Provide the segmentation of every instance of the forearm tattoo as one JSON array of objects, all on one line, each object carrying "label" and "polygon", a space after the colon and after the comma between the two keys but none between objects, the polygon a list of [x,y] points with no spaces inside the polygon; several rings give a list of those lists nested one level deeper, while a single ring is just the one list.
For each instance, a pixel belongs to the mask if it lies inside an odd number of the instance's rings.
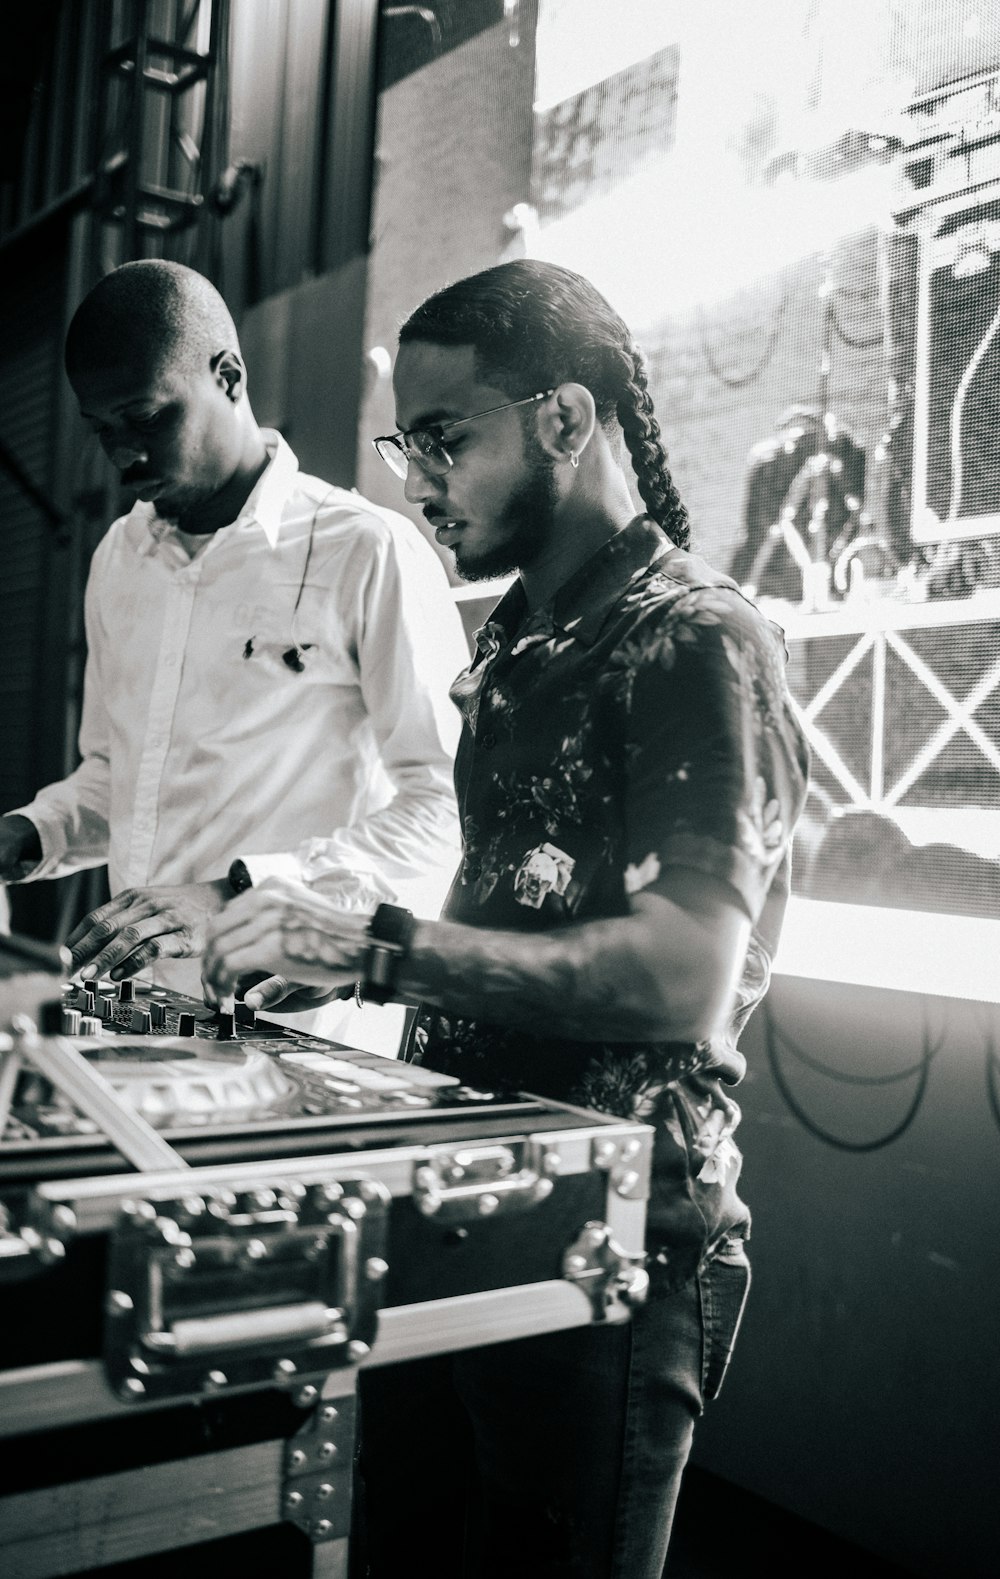
[{"label": "forearm tattoo", "polygon": [[546,935],[479,930],[446,922],[420,924],[399,981],[407,999],[417,999],[456,1014],[493,1021],[535,1033],[588,1041],[670,1040],[675,1033],[664,1000],[663,969],[654,971],[636,950],[631,917],[590,923]]}]

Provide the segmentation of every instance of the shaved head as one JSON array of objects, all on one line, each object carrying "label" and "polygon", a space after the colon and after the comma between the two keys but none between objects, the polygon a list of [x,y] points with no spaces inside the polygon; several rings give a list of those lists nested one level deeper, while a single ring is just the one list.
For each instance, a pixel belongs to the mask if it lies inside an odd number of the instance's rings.
[{"label": "shaved head", "polygon": [[65,361],[69,376],[125,361],[140,362],[155,370],[170,366],[189,373],[206,369],[221,351],[239,351],[238,333],[223,298],[204,276],[179,264],[163,260],[144,260],[124,264],[104,277],[85,298],[73,317],[66,340]]}]

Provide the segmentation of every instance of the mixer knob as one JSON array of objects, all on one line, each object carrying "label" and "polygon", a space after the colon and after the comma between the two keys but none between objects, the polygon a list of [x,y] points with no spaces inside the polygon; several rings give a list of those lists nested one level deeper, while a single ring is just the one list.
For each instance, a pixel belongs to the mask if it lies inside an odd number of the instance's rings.
[{"label": "mixer knob", "polygon": [[120,1002],[130,1002],[134,1001],[135,991],[134,982],[130,979],[125,979],[120,982],[118,988],[118,998]]},{"label": "mixer knob", "polygon": [[218,1040],[229,1040],[235,1037],[235,1018],[232,1012],[219,1011],[216,1016],[217,1036]]},{"label": "mixer knob", "polygon": [[42,1004],[38,1013],[38,1028],[41,1036],[63,1035],[63,1005],[59,999],[53,999]]},{"label": "mixer knob", "polygon": [[165,1004],[161,1001],[151,1000],[149,1007],[149,1012],[151,1020],[151,1025],[154,1030],[163,1029],[166,1024],[166,1011]]},{"label": "mixer knob", "polygon": [[136,1034],[150,1034],[152,1027],[150,1009],[134,1007],[131,1014],[131,1031]]},{"label": "mixer knob", "polygon": [[181,1012],[178,1017],[177,1034],[180,1037],[190,1037],[195,1035],[195,1022],[193,1014],[189,1012]]},{"label": "mixer knob", "polygon": [[95,1002],[97,993],[97,984],[92,980],[88,980],[83,983],[83,992],[86,999],[91,1005]]},{"label": "mixer knob", "polygon": [[97,997],[96,1012],[102,1021],[112,1021],[114,1017],[114,1011],[115,999],[112,993],[102,993]]},{"label": "mixer knob", "polygon": [[72,1036],[80,1033],[81,1014],[79,1010],[67,1008],[63,1010],[62,1018],[63,1034]]},{"label": "mixer knob", "polygon": [[98,1037],[102,1034],[103,1026],[100,1018],[92,1015],[82,1015],[80,1023],[80,1034],[84,1036]]}]

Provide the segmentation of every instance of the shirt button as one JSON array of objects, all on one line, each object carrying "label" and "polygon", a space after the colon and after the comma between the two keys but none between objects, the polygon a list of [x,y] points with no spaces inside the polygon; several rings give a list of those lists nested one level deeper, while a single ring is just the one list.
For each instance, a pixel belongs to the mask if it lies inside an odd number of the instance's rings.
[{"label": "shirt button", "polygon": [[487,732],[481,736],[477,737],[477,744],[483,749],[488,751],[494,749],[497,743],[496,735],[491,732]]}]

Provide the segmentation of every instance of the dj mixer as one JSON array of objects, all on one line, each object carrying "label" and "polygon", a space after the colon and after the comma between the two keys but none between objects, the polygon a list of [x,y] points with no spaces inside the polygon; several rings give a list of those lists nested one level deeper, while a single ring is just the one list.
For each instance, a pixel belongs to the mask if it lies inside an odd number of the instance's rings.
[{"label": "dj mixer", "polygon": [[[295,1150],[308,1146],[311,1135],[326,1149],[330,1130],[364,1123],[386,1128],[434,1111],[452,1114],[511,1114],[525,1109],[525,1098],[472,1089],[450,1076],[338,1044],[266,1019],[238,1001],[231,1012],[212,1010],[199,1001],[143,981],[67,983],[39,1014],[40,1033],[67,1041],[115,1092],[122,1105],[177,1144],[218,1154],[220,1145],[233,1145],[237,1130],[244,1136],[294,1131]],[[20,1160],[42,1170],[57,1141],[102,1143],[101,1120],[88,1115],[52,1079],[23,1070],[2,1132],[8,1172]]]}]

